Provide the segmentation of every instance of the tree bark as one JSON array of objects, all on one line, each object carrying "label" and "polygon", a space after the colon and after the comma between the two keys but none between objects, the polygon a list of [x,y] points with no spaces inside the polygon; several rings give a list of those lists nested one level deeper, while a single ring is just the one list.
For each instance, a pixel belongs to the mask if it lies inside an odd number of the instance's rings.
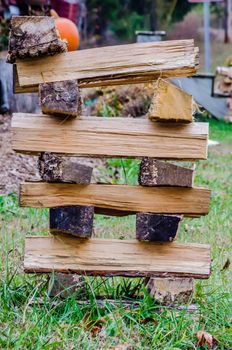
[{"label": "tree bark", "polygon": [[193,181],[194,169],[184,167],[175,165],[170,163],[159,161],[153,158],[145,157],[142,161],[140,165],[139,176],[138,180],[140,185],[145,186],[172,186],[189,187],[193,187]]},{"label": "tree bark", "polygon": [[44,83],[39,85],[39,89],[40,103],[42,111],[45,114],[72,116],[76,117],[81,115],[81,107],[82,103],[80,93],[78,86],[77,80],[67,80],[65,81],[49,83]]},{"label": "tree bark", "polygon": [[67,51],[67,42],[60,39],[58,32],[56,28],[54,18],[45,16],[13,16],[11,20],[11,28],[9,42],[8,54],[7,61],[10,63],[14,63],[16,59],[32,58],[37,57],[57,54],[58,53]]}]

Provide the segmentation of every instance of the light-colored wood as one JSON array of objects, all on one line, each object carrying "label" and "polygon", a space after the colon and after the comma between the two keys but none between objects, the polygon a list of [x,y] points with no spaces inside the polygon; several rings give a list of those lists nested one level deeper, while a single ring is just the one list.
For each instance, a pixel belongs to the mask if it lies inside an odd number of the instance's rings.
[{"label": "light-colored wood", "polygon": [[7,59],[8,62],[13,63],[18,58],[24,59],[29,57],[34,58],[40,56],[49,55],[53,55],[58,53],[67,51],[67,42],[60,39],[59,33],[56,28],[55,21],[53,17],[43,16],[13,16],[11,19],[11,28],[9,40],[9,51]]},{"label": "light-colored wood", "polygon": [[193,100],[192,96],[188,94],[184,91],[169,82],[162,79],[158,79],[158,81],[154,83],[154,95],[152,99],[151,105],[148,112],[148,116],[152,121],[175,122],[184,122],[188,123],[193,121]]},{"label": "light-colored wood", "polygon": [[79,87],[91,87],[138,83],[152,81],[161,76],[164,78],[168,77],[189,76],[196,73],[198,66],[198,48],[195,48],[193,40],[175,40],[170,41],[147,43],[138,43],[126,45],[112,46],[75,51],[62,54],[52,57],[41,58],[37,60],[17,60],[17,73],[19,86],[14,89],[18,92],[27,92],[27,87],[31,91],[38,91],[38,84],[43,83],[73,79],[78,79],[79,83]]},{"label": "light-colored wood", "polygon": [[208,123],[195,123],[178,125],[174,124],[158,123],[154,123],[147,119],[87,117],[81,117],[81,119],[67,119],[67,120],[52,116],[29,114],[19,114],[14,114],[12,122],[12,146],[15,151],[30,153],[50,152],[83,156],[134,157],[148,157],[172,159],[207,159],[207,151]]},{"label": "light-colored wood", "polygon": [[164,277],[173,276],[203,278],[208,278],[210,274],[210,249],[209,245],[194,244],[186,243],[163,243],[140,242],[133,240],[91,239],[83,239],[60,235],[53,237],[26,237],[24,265],[25,272],[33,272],[48,273],[53,271],[67,273],[74,273],[90,275],[103,275],[108,276],[112,275],[127,276],[160,276]]},{"label": "light-colored wood", "polygon": [[120,210],[148,212],[160,214],[207,214],[209,209],[210,195],[210,190],[199,188],[158,187],[149,187],[122,185],[106,185],[94,184],[86,185],[58,183],[28,182],[21,184],[20,191],[20,205],[24,207],[35,207],[40,208],[45,207],[49,208],[54,207],[74,205],[91,205],[98,207]]}]

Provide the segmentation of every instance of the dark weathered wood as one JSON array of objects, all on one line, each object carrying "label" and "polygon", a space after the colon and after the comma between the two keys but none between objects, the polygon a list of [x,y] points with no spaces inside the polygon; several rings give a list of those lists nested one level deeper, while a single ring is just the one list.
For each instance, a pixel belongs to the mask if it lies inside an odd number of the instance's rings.
[{"label": "dark weathered wood", "polygon": [[67,51],[67,42],[60,39],[58,32],[56,28],[54,19],[53,17],[33,16],[13,16],[11,20],[11,28],[9,42],[8,54],[7,61],[11,63],[15,62],[16,59],[24,59],[30,57],[38,57],[46,55],[53,55],[58,53]]},{"label": "dark weathered wood", "polygon": [[77,80],[67,80],[65,81],[49,83],[44,83],[39,85],[39,93],[41,109],[44,114],[50,114],[72,116],[76,117],[81,115],[81,111],[81,104],[82,106],[80,92],[78,86]]},{"label": "dark weathered wood", "polygon": [[125,216],[132,215],[136,214],[136,212],[134,212],[123,210],[118,210],[107,208],[105,208],[95,207],[95,214],[103,215],[108,216],[112,216],[121,217]]},{"label": "dark weathered wood", "polygon": [[114,276],[112,275],[138,277],[143,276],[176,277],[174,276],[185,277],[208,278],[210,274],[210,270],[211,262],[209,245],[171,242],[173,243],[143,242],[139,242],[135,240],[97,239],[86,239],[74,237],[67,235],[60,235],[49,237],[27,237],[25,247],[24,270],[29,273],[31,272],[46,273],[52,272],[75,273],[89,275]]},{"label": "dark weathered wood", "polygon": [[51,233],[66,233],[74,235],[80,237],[91,237],[93,230],[94,208],[93,206],[75,206],[71,207],[51,208],[49,212],[50,230]]},{"label": "dark weathered wood", "polygon": [[140,167],[139,176],[138,180],[140,185],[145,186],[172,186],[189,187],[193,187],[193,181],[194,169],[184,167],[175,165],[170,163],[159,161],[155,159],[146,157],[142,161]]},{"label": "dark weathered wood", "polygon": [[178,232],[179,224],[183,217],[182,215],[158,215],[147,213],[136,213],[136,237],[138,240],[157,241],[169,242],[174,240]]},{"label": "dark weathered wood", "polygon": [[82,164],[78,163],[75,158],[71,158],[63,157],[46,152],[40,155],[38,163],[39,171],[41,177],[44,181],[49,182],[61,182],[70,183],[85,184],[89,184],[91,180],[92,172],[93,171],[92,167]]}]

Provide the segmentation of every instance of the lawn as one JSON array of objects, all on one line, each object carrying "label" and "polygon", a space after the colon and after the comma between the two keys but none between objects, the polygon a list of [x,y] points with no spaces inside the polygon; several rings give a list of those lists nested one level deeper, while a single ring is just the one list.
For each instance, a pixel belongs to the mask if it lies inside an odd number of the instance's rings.
[{"label": "lawn", "polygon": [[[86,278],[86,289],[78,291],[77,294],[64,299],[58,298],[49,299],[47,293],[48,275],[24,275],[22,266],[25,235],[47,235],[48,211],[40,209],[19,209],[15,193],[0,198],[0,241],[1,245],[0,262],[0,349],[122,349],[160,349],[164,350],[179,349],[198,349],[196,335],[199,330],[205,330],[213,335],[219,344],[214,349],[232,349],[232,280],[231,275],[232,231],[232,126],[221,122],[210,120],[210,138],[220,141],[220,145],[209,149],[209,159],[198,163],[195,179],[195,184],[209,187],[212,191],[211,207],[209,215],[196,219],[184,219],[178,239],[183,242],[209,243],[212,248],[212,274],[209,280],[196,281],[195,295],[191,301],[195,306],[195,311],[190,312],[187,307],[183,309],[156,304],[147,294],[142,279],[110,278]],[[99,237],[112,237],[124,239],[133,238],[135,229],[135,220],[133,216],[123,218],[95,217],[95,234]],[[98,295],[106,296],[100,305],[95,299]],[[107,299],[117,298],[117,304],[110,303]],[[135,171],[131,171],[131,175],[127,180],[132,182]],[[87,294],[88,303],[79,303]],[[123,170],[119,163],[118,170],[123,177]],[[129,300],[127,304],[122,301]],[[116,165],[112,162],[111,167]]]}]

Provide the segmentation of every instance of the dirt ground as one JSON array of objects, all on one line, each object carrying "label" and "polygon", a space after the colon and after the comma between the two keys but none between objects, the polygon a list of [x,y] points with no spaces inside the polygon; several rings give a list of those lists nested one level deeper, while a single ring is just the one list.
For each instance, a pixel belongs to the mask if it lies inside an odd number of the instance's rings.
[{"label": "dirt ground", "polygon": [[11,119],[11,115],[8,114],[4,115],[0,115],[0,194],[4,194],[12,192],[18,192],[18,187],[20,182],[26,180],[39,180],[40,178],[37,169],[37,157],[19,154],[14,152],[11,147],[11,136],[10,129]]}]

